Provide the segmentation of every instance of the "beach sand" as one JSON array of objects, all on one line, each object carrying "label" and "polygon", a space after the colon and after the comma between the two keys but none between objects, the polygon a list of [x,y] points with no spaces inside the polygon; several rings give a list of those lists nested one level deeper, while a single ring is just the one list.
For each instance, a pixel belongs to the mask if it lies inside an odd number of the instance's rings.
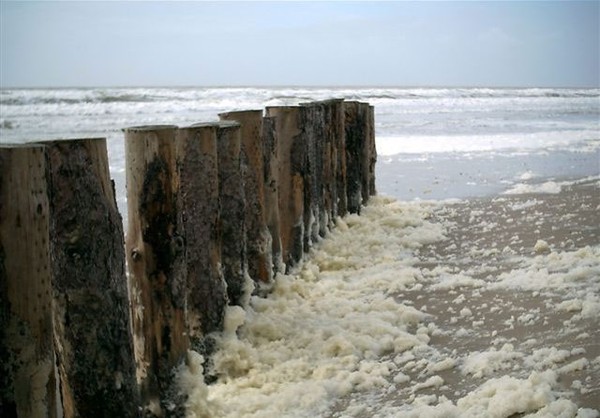
[{"label": "beach sand", "polygon": [[[444,204],[435,210],[430,221],[446,225],[445,239],[423,247],[418,251],[418,262],[413,265],[423,270],[426,284],[395,294],[396,299],[430,315],[430,340],[419,356],[410,356],[401,369],[408,383],[374,397],[341,401],[332,417],[344,416],[344,410],[361,402],[386,405],[387,413],[374,406],[363,416],[391,416],[390,405],[428,417],[427,408],[419,413],[418,403],[436,403],[445,398],[454,403],[466,397],[487,381],[508,376],[524,380],[534,373],[549,370],[556,372],[553,390],[581,408],[600,409],[600,278],[597,269],[593,283],[576,283],[577,277],[565,282],[558,279],[588,267],[585,263],[577,264],[577,258],[586,259],[600,243],[600,182],[590,179],[563,186],[559,193],[530,193],[463,200]],[[500,411],[498,416],[526,416],[522,414],[502,415]]]},{"label": "beach sand", "polygon": [[195,377],[188,386],[198,416],[209,410],[213,416],[370,418],[431,417],[599,417],[600,401],[600,184],[597,178],[570,181],[536,177],[511,184],[512,194],[447,201],[399,201],[381,196],[375,197],[359,216],[350,215],[338,221],[338,227],[312,250],[310,256],[292,274],[279,276],[268,299],[253,297],[247,309],[232,309],[212,364],[205,365],[219,380],[206,387]]}]

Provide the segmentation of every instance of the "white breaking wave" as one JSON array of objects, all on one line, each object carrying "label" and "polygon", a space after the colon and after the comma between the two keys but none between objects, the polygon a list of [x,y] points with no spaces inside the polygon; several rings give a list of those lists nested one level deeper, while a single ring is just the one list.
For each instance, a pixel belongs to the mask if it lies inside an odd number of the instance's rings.
[{"label": "white breaking wave", "polygon": [[[589,168],[600,149],[600,89],[555,89],[549,88],[515,89],[463,88],[332,87],[211,87],[141,88],[23,89],[0,89],[0,143],[20,143],[59,139],[107,137],[111,174],[116,183],[117,199],[125,223],[127,219],[125,189],[125,157],[123,128],[130,126],[169,124],[181,126],[217,120],[220,112],[247,109],[262,109],[267,106],[294,105],[303,102],[336,98],[368,102],[375,107],[375,132],[377,149],[382,161],[391,161],[390,156],[399,153],[398,164],[379,164],[379,189],[403,198],[423,197],[430,198],[472,196],[471,184],[493,184],[495,180],[482,177],[486,172],[478,167],[476,173],[464,171],[478,176],[474,179],[463,176],[463,192],[455,195],[442,180],[444,173],[434,174],[429,185],[418,193],[396,187],[400,182],[397,177],[409,161],[421,161],[423,168],[433,163],[433,157],[455,154],[471,163],[471,153],[480,153],[474,157],[502,155],[511,156],[518,152],[527,155],[549,152],[574,151],[586,153],[587,163],[576,165],[583,168],[575,172],[562,164],[544,165],[557,168],[544,176],[592,175]],[[420,171],[412,180],[423,179],[428,172]],[[502,191],[505,187],[495,187],[495,191]]]},{"label": "white breaking wave", "polygon": [[446,88],[300,87],[191,87],[187,88],[96,88],[74,89],[4,89],[0,91],[0,110],[6,126],[18,127],[18,129],[3,129],[3,139],[20,142],[51,137],[76,137],[82,133],[95,135],[113,132],[130,125],[166,123],[195,123],[204,119],[213,120],[218,112],[245,109],[260,109],[266,106],[293,105],[303,102],[336,98],[368,102],[376,107],[376,129],[378,136],[387,137],[409,134],[452,136],[488,133],[509,133],[581,130],[598,130],[598,117],[600,113],[600,89],[522,89]]},{"label": "white breaking wave", "polygon": [[578,131],[559,131],[536,133],[510,133],[491,135],[459,135],[447,136],[421,135],[389,137],[376,137],[378,155],[387,156],[398,154],[412,154],[435,153],[498,151],[503,150],[526,151],[555,148],[568,149],[578,149],[587,145],[594,149],[600,148],[600,135],[598,131],[588,130]]}]

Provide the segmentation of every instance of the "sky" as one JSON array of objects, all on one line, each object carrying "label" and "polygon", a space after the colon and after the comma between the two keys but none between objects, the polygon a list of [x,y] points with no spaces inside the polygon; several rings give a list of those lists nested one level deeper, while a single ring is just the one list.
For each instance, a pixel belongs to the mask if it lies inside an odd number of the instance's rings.
[{"label": "sky", "polygon": [[41,2],[0,0],[0,87],[169,86],[250,86],[254,85],[365,86],[600,87],[600,1],[436,2],[344,2],[147,2],[90,1],[70,2],[48,1]]}]

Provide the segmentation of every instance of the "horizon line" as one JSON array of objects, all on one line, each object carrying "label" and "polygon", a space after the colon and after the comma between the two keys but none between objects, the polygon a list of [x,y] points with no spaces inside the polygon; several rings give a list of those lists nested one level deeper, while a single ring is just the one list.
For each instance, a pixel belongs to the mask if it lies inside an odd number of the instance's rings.
[{"label": "horizon line", "polygon": [[237,88],[269,88],[273,89],[280,88],[299,88],[316,89],[320,88],[339,89],[365,89],[369,88],[378,89],[390,88],[395,89],[474,89],[478,88],[501,89],[534,89],[538,88],[551,89],[599,89],[600,85],[563,85],[559,86],[553,85],[487,85],[483,84],[463,85],[421,84],[410,85],[388,84],[274,84],[270,85],[266,84],[198,84],[164,85],[160,84],[150,85],[100,85],[61,85],[53,86],[42,85],[22,86],[0,86],[0,90],[27,90],[42,89],[46,90],[73,89],[161,89],[159,88],[173,89],[212,88],[216,89]]}]

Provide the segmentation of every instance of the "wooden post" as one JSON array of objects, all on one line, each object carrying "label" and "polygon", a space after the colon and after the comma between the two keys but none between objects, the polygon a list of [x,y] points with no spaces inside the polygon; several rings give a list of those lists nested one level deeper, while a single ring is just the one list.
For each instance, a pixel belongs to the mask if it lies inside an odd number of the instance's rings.
[{"label": "wooden post", "polygon": [[183,230],[186,250],[187,300],[187,319],[192,348],[203,353],[208,352],[203,346],[205,336],[211,332],[222,330],[225,308],[228,302],[226,286],[221,269],[221,244],[219,196],[217,139],[217,124],[205,124],[192,127],[179,129],[177,136],[177,156],[180,180],[179,207],[180,224]]},{"label": "wooden post", "polygon": [[248,266],[248,272],[251,278],[259,284],[269,285],[273,277],[272,261],[271,236],[267,227],[266,217],[264,171],[265,171],[262,138],[262,110],[250,110],[225,113],[219,114],[221,120],[235,121],[241,123],[241,143],[244,187],[246,200],[245,218],[246,236],[247,242],[246,246]]},{"label": "wooden post", "polygon": [[[308,146],[314,148],[316,155],[309,158],[307,165],[316,167],[311,170],[312,176],[316,176],[318,195],[316,205],[319,209],[319,234],[322,238],[334,225],[335,217],[345,215],[347,211],[346,192],[346,167],[343,99],[333,99],[305,104],[308,113],[305,125],[307,133],[316,137],[313,141],[308,140]],[[309,150],[309,155],[313,154]]]},{"label": "wooden post", "polygon": [[305,166],[305,149],[302,136],[302,122],[300,118],[301,107],[296,106],[282,106],[278,107],[267,107],[267,116],[276,117],[275,126],[277,136],[279,143],[277,159],[279,168],[279,201],[280,229],[283,260],[288,270],[303,258],[304,230],[304,187],[303,170]]},{"label": "wooden post", "polygon": [[139,398],[136,380],[125,264],[122,222],[117,207],[108,167],[106,139],[84,139],[77,140],[47,142],[50,165],[50,234],[52,242],[52,256],[55,338],[64,413],[64,417],[102,417],[107,416],[138,417]]},{"label": "wooden post", "polygon": [[347,205],[349,213],[360,213],[361,205],[368,200],[365,188],[365,173],[369,171],[365,166],[367,153],[366,149],[368,134],[368,117],[365,106],[361,103],[357,102],[344,102],[345,124],[346,156],[347,190]]},{"label": "wooden post", "polygon": [[262,137],[264,164],[263,162],[264,172],[263,180],[265,187],[265,213],[267,225],[272,239],[271,244],[271,248],[273,264],[273,275],[279,272],[285,272],[285,268],[282,257],[282,247],[280,235],[279,191],[279,170],[277,157],[279,152],[279,143],[275,127],[276,123],[276,118],[272,117],[263,117],[263,124]]},{"label": "wooden post", "polygon": [[375,125],[374,106],[368,106],[368,124],[367,149],[367,176],[368,182],[367,186],[368,196],[372,196],[376,195],[375,175],[375,171],[377,156],[375,134]]},{"label": "wooden post", "polygon": [[240,123],[223,121],[218,124],[217,131],[219,193],[221,208],[222,262],[223,272],[227,287],[230,305],[243,305],[243,299],[246,294],[247,263],[246,262],[245,199],[241,159],[241,134]]},{"label": "wooden post", "polygon": [[[146,413],[175,415],[184,413],[179,409],[181,400],[169,400],[169,389],[172,385],[172,369],[181,361],[189,346],[185,316],[185,308],[187,287],[184,254],[185,244],[181,227],[178,223],[177,203],[179,188],[179,178],[177,172],[175,139],[177,127],[169,125],[133,127],[125,129],[126,163],[126,174],[128,201],[128,231],[126,241],[127,262],[130,275],[130,288],[133,310],[132,318],[138,378],[141,384],[142,400]],[[175,411],[166,407],[175,404]]]},{"label": "wooden post", "polygon": [[53,344],[51,276],[49,238],[49,209],[47,185],[47,158],[45,146],[39,145],[16,146],[1,146],[0,147],[0,394],[0,417],[48,418],[57,416],[54,348]]},{"label": "wooden post", "polygon": [[332,137],[334,165],[335,189],[335,201],[333,217],[344,216],[348,213],[347,192],[347,173],[346,150],[345,123],[344,103],[343,100],[332,100],[328,102],[328,117],[330,129],[330,134]]},{"label": "wooden post", "polygon": [[320,235],[325,235],[328,228],[328,222],[332,207],[332,196],[329,189],[333,182],[328,181],[331,176],[331,147],[326,132],[323,102],[303,103],[300,114],[303,134],[301,140],[305,160],[302,163],[302,171],[304,187],[304,215],[304,252],[308,252],[314,242],[318,241]]}]

